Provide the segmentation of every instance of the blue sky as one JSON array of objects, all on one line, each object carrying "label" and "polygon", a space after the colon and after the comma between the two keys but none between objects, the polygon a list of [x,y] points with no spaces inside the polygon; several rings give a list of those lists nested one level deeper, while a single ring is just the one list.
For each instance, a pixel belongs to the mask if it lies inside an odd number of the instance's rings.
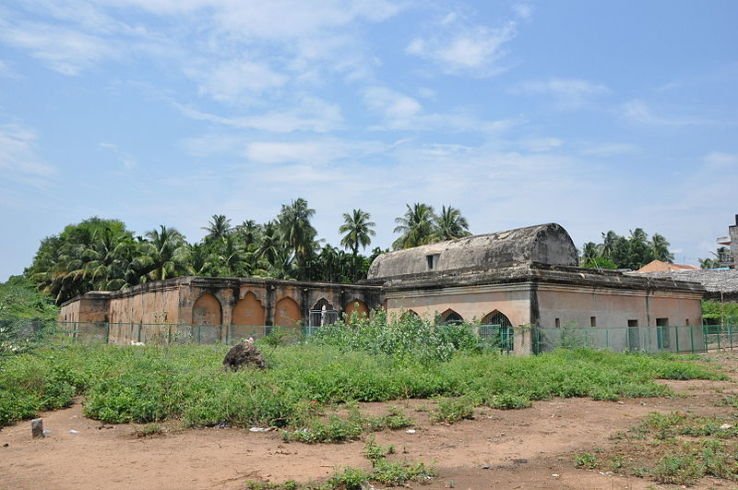
[{"label": "blue sky", "polygon": [[377,225],[376,245],[390,246],[395,219],[408,203],[450,204],[461,209],[475,234],[551,221],[564,225],[579,246],[611,228],[622,235],[638,226],[667,236],[679,262],[693,263],[709,254],[738,211],[738,1],[497,2],[237,0],[103,0],[96,2],[53,0],[11,1],[0,4],[0,281],[29,265],[41,239],[92,215],[121,219],[139,235],[163,223],[180,229],[190,241],[198,241],[211,214],[227,214],[235,225],[248,218],[262,222],[275,216],[281,204],[303,196],[316,211],[314,223],[321,237],[336,245],[342,213],[358,207],[369,211]]}]

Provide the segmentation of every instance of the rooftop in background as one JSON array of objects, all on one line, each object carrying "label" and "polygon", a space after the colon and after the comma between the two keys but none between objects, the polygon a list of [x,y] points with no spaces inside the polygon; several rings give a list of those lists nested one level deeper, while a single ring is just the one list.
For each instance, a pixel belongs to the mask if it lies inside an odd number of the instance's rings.
[{"label": "rooftop in background", "polygon": [[738,269],[738,213],[735,216],[735,225],[729,226],[729,236],[725,236],[717,238],[717,243],[722,246],[728,248],[729,252],[719,258],[720,265],[732,269]]},{"label": "rooftop in background", "polygon": [[626,273],[629,275],[637,275],[646,276],[652,278],[671,279],[677,281],[682,281],[697,282],[702,284],[707,292],[706,298],[727,301],[738,301],[738,270],[677,270],[675,271],[647,272],[636,272]]},{"label": "rooftop in background", "polygon": [[692,265],[680,264],[676,264],[665,262],[658,260],[653,260],[653,261],[645,265],[636,271],[634,272],[668,272],[672,271],[695,270],[701,270],[697,267]]}]

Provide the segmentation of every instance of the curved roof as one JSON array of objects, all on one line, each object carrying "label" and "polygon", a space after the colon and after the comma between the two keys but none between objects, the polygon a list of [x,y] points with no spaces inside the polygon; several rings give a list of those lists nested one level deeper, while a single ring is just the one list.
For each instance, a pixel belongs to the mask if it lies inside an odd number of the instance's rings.
[{"label": "curved roof", "polygon": [[550,223],[488,234],[474,236],[386,253],[376,258],[369,269],[368,279],[380,279],[412,274],[426,273],[432,271],[476,270],[484,271],[524,264],[539,263],[563,266],[578,266],[578,256],[576,248],[570,236],[561,225]]}]

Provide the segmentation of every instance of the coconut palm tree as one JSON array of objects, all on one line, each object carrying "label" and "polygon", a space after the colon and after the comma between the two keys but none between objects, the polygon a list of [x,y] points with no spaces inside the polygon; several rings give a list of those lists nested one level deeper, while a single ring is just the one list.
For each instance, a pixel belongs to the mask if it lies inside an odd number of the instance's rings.
[{"label": "coconut palm tree", "polygon": [[394,229],[394,233],[400,233],[401,235],[393,244],[393,249],[401,249],[413,247],[430,243],[434,240],[434,222],[436,217],[432,206],[422,203],[415,203],[412,207],[406,203],[406,211],[404,215],[395,219],[397,225]]},{"label": "coconut palm tree", "polygon": [[209,233],[205,237],[205,241],[221,240],[232,231],[231,224],[230,225],[231,220],[224,215],[213,215],[207,226],[201,228]]},{"label": "coconut palm tree", "polygon": [[469,226],[466,218],[462,216],[460,210],[450,206],[446,207],[444,204],[440,214],[434,219],[435,229],[435,238],[441,241],[446,240],[450,240],[472,235],[469,231]]},{"label": "coconut palm tree", "polygon": [[315,239],[317,232],[310,222],[315,213],[314,209],[309,208],[307,201],[299,197],[288,205],[282,205],[282,209],[278,216],[277,221],[282,237],[294,254],[298,269],[304,270],[308,260],[314,252],[316,245]]},{"label": "coconut palm tree", "polygon": [[657,233],[652,236],[650,246],[655,259],[660,261],[672,263],[674,258],[673,254],[669,250],[670,243],[666,239],[665,237]]},{"label": "coconut palm tree", "polygon": [[188,248],[184,236],[174,228],[160,225],[160,229],[146,232],[146,239],[142,244],[143,255],[137,258],[141,272],[146,275],[148,280],[164,280],[178,275],[186,271]]},{"label": "coconut palm tree", "polygon": [[340,242],[343,247],[351,250],[353,256],[357,256],[359,247],[365,248],[371,244],[371,237],[377,235],[373,229],[376,225],[374,222],[370,221],[371,217],[369,213],[359,209],[355,209],[350,213],[343,213],[344,222],[339,228],[339,232],[344,234]]}]

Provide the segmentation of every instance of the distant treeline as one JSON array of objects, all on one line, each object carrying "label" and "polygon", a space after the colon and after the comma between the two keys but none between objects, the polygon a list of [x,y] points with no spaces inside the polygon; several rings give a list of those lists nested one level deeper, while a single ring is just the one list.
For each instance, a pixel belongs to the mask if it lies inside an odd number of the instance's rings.
[{"label": "distant treeline", "polygon": [[[236,277],[247,276],[345,283],[352,283],[365,278],[371,261],[384,250],[375,247],[368,256],[359,252],[371,246],[375,225],[368,212],[358,209],[343,214],[343,224],[338,228],[341,235],[340,248],[322,242],[311,222],[315,212],[304,199],[300,198],[282,206],[280,212],[274,219],[261,224],[249,219],[236,226],[225,215],[214,215],[204,229],[207,233],[199,243],[189,243],[177,229],[162,225],[137,237],[122,221],[95,217],[68,226],[60,233],[44,239],[25,275],[40,290],[50,295],[57,304],[92,290],[115,290],[148,282],[186,275],[213,277]],[[397,218],[394,231],[401,235],[393,244],[395,250],[470,235],[468,223],[458,209],[445,205],[437,215],[432,206],[421,203],[406,206],[405,214]]]}]

